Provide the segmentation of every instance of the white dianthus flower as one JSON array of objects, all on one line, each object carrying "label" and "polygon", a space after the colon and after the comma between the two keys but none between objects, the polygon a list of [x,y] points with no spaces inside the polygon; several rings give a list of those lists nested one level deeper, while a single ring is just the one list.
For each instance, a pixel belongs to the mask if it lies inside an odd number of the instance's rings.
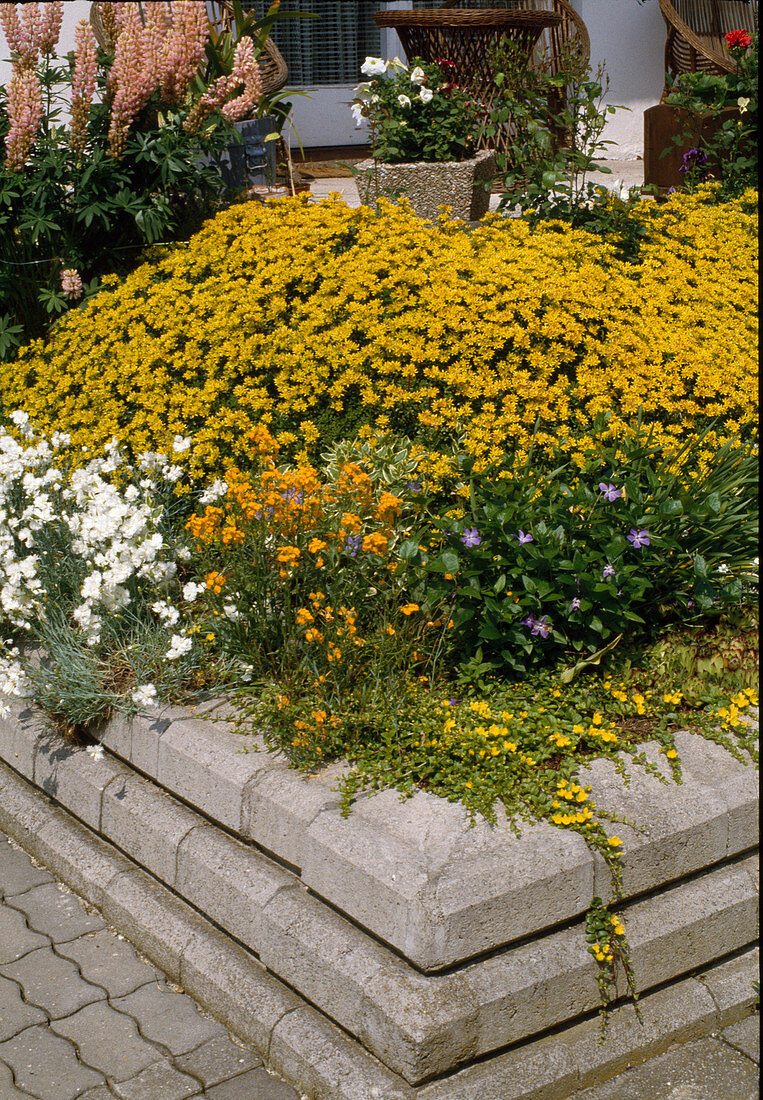
[{"label": "white dianthus flower", "polygon": [[171,661],[190,652],[192,648],[193,643],[191,638],[180,634],[176,634],[172,636],[170,646],[165,656],[167,661]]},{"label": "white dianthus flower", "polygon": [[132,700],[137,706],[146,707],[154,705],[157,701],[158,694],[156,687],[152,684],[144,684],[137,687],[132,694]]}]

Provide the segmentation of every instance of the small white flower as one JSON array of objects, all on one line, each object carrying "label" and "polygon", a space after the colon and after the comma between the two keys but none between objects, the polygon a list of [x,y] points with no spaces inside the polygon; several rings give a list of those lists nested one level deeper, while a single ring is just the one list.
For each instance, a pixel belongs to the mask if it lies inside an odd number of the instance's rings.
[{"label": "small white flower", "polygon": [[427,87],[421,87],[419,94],[419,98],[424,104],[428,104],[434,98],[434,94],[433,90]]},{"label": "small white flower", "polygon": [[[357,129],[362,126],[364,119],[362,104],[357,104],[352,104],[350,110]],[[204,501],[202,497],[202,504]]]},{"label": "small white flower", "polygon": [[367,56],[360,69],[361,73],[367,76],[383,76],[387,69],[387,62],[382,59]]},{"label": "small white flower", "polygon": [[137,687],[132,694],[132,700],[137,706],[144,707],[148,707],[154,705],[157,700],[157,688],[152,684],[144,684]]},{"label": "small white flower", "polygon": [[170,646],[165,656],[167,661],[171,661],[190,652],[193,644],[192,639],[183,635],[176,634],[172,636]]},{"label": "small white flower", "polygon": [[721,563],[718,567],[717,572],[724,574],[729,572],[729,566],[725,563]]},{"label": "small white flower", "polygon": [[182,592],[183,598],[189,603],[194,602],[198,595],[206,590],[206,586],[202,584],[198,584],[194,582],[189,582],[183,587]]},{"label": "small white flower", "polygon": [[100,745],[93,745],[87,746],[86,751],[94,761],[98,761],[102,759],[104,755],[104,748]]},{"label": "small white flower", "polygon": [[398,99],[398,103],[403,107],[411,107],[411,101],[409,97],[404,95],[401,95],[397,97]]},{"label": "small white flower", "polygon": [[410,73],[410,82],[417,85],[423,85],[426,81],[426,75],[421,67],[417,65]]},{"label": "small white flower", "polygon": [[191,447],[192,441],[191,437],[186,437],[179,435],[175,435],[173,443],[173,449],[175,453],[182,453],[186,451]]},{"label": "small white flower", "polygon": [[741,113],[745,113],[748,108],[750,103],[750,99],[745,97],[739,97],[737,102],[739,109]]},{"label": "small white flower", "polygon": [[227,483],[223,480],[217,479],[199,496],[199,502],[204,505],[213,503],[227,492],[228,488]]},{"label": "small white flower", "polygon": [[233,622],[237,621],[240,617],[240,613],[234,604],[225,604],[223,608],[223,612],[228,619]]}]

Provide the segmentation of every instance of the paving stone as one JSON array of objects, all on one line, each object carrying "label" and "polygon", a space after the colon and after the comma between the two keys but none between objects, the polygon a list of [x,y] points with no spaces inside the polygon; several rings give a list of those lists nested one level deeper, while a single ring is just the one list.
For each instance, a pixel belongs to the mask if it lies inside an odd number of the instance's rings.
[{"label": "paving stone", "polygon": [[74,1046],[65,1039],[53,1034],[48,1027],[35,1026],[27,1029],[9,1041],[0,1044],[0,1063],[5,1062],[13,1071],[17,1088],[30,1093],[41,1100],[73,1100],[86,1090],[104,1082],[103,1076],[84,1065],[78,1060]]},{"label": "paving stone", "polygon": [[185,1100],[198,1095],[199,1085],[197,1081],[175,1069],[169,1061],[164,1060],[155,1063],[127,1081],[112,1084],[114,1094],[122,1100]]},{"label": "paving stone", "polygon": [[107,1085],[101,1085],[89,1090],[85,1093],[81,1094],[78,1100],[114,1100],[115,1094]]},{"label": "paving stone", "polygon": [[49,946],[50,942],[48,937],[29,929],[24,914],[7,905],[0,905],[0,965],[11,962],[22,957],[28,953],[43,946]]},{"label": "paving stone", "polygon": [[24,892],[33,887],[54,880],[49,872],[34,865],[26,853],[18,849],[13,848],[7,839],[3,839],[0,843],[0,900],[4,897],[9,898]]},{"label": "paving stone", "polygon": [[114,1081],[127,1080],[140,1072],[162,1056],[162,1052],[142,1036],[134,1019],[118,1011],[102,1001],[85,1007],[75,1014],[63,1020],[54,1021],[51,1025],[55,1032],[69,1039],[77,1045],[83,1060]]},{"label": "paving stone", "polygon": [[207,1090],[206,1095],[209,1100],[298,1100],[298,1094],[291,1086],[267,1073],[263,1068],[257,1068]]},{"label": "paving stone", "polygon": [[104,928],[104,922],[99,916],[87,912],[78,897],[63,890],[53,882],[36,887],[13,899],[13,906],[26,914],[29,925],[32,929],[49,936],[54,943],[68,942],[88,932]]},{"label": "paving stone", "polygon": [[0,1100],[30,1100],[28,1093],[25,1093],[16,1088],[13,1082],[13,1075],[9,1067],[0,1062]]},{"label": "paving stone", "polygon": [[189,1053],[175,1058],[175,1062],[178,1068],[198,1078],[206,1088],[210,1087],[249,1070],[262,1066],[262,1059],[252,1051],[232,1041],[226,1034],[208,1041]]},{"label": "paving stone", "polygon": [[738,1051],[746,1056],[759,1065],[760,1059],[760,1021],[759,1012],[741,1020],[724,1029],[720,1036],[722,1040]]},{"label": "paving stone", "polygon": [[51,1020],[70,1015],[86,1005],[105,997],[105,992],[83,980],[76,966],[70,960],[60,958],[51,947],[43,947],[25,956],[20,960],[0,967],[0,972],[6,977],[19,982],[27,1002],[43,1008]]},{"label": "paving stone", "polygon": [[748,1059],[727,1047],[716,1038],[706,1038],[675,1047],[645,1064],[630,1069],[604,1084],[576,1093],[574,1100],[672,1100],[755,1100],[758,1096],[758,1068]]},{"label": "paving stone", "polygon": [[104,987],[111,998],[125,996],[148,982],[157,980],[161,973],[156,968],[138,958],[134,949],[128,941],[117,937],[108,930],[101,930],[57,946],[57,952],[77,963],[84,978],[88,981]]},{"label": "paving stone", "polygon": [[149,1040],[163,1044],[175,1057],[193,1050],[208,1039],[225,1037],[225,1030],[218,1022],[202,1016],[191,998],[184,994],[174,992],[162,983],[154,982],[143,986],[131,994],[113,1001],[114,1007],[128,1013],[137,1020],[142,1034]]},{"label": "paving stone", "polygon": [[16,1035],[24,1029],[33,1025],[48,1022],[44,1012],[37,1007],[25,1003],[18,984],[8,978],[0,977],[0,1041],[4,1041]]}]

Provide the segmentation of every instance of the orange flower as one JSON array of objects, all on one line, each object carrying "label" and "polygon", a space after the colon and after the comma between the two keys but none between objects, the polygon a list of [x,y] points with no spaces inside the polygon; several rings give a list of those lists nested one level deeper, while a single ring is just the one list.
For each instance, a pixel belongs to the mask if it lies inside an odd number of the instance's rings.
[{"label": "orange flower", "polygon": [[399,608],[404,615],[409,616],[413,614],[419,610],[419,605],[415,603],[409,603]]},{"label": "orange flower", "polygon": [[364,537],[362,547],[363,551],[375,553],[381,555],[387,547],[388,539],[379,533],[375,533]]}]

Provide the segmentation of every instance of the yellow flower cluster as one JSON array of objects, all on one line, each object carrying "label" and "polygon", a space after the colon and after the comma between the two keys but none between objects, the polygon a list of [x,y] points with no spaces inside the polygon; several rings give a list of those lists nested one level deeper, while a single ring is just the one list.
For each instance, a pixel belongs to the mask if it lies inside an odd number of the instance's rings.
[{"label": "yellow flower cluster", "polygon": [[756,257],[755,195],[717,206],[700,193],[642,207],[648,233],[638,265],[617,261],[613,247],[588,233],[552,222],[531,229],[523,219],[488,219],[472,234],[452,222],[438,228],[418,220],[405,205],[384,207],[379,215],[335,201],[237,205],[213,218],[190,242],[166,250],[124,279],[106,278],[103,291],[57,325],[47,343],[35,342],[0,370],[0,400],[5,408],[25,408],[38,428],[71,432],[73,451],[85,455],[114,437],[133,452],[168,449],[175,434],[193,437],[188,467],[195,477],[234,462],[245,468],[252,454],[251,425],[268,423],[284,442],[318,451],[327,439],[383,421],[427,443],[430,478],[447,472],[443,441],[460,429],[469,450],[484,460],[526,447],[537,420],[542,444],[550,445],[574,433],[578,455],[592,439],[594,416],[609,411],[606,438],[618,438],[641,407],[657,441],[688,438],[703,421],[719,416],[723,424],[709,447],[754,417],[757,390]]}]

